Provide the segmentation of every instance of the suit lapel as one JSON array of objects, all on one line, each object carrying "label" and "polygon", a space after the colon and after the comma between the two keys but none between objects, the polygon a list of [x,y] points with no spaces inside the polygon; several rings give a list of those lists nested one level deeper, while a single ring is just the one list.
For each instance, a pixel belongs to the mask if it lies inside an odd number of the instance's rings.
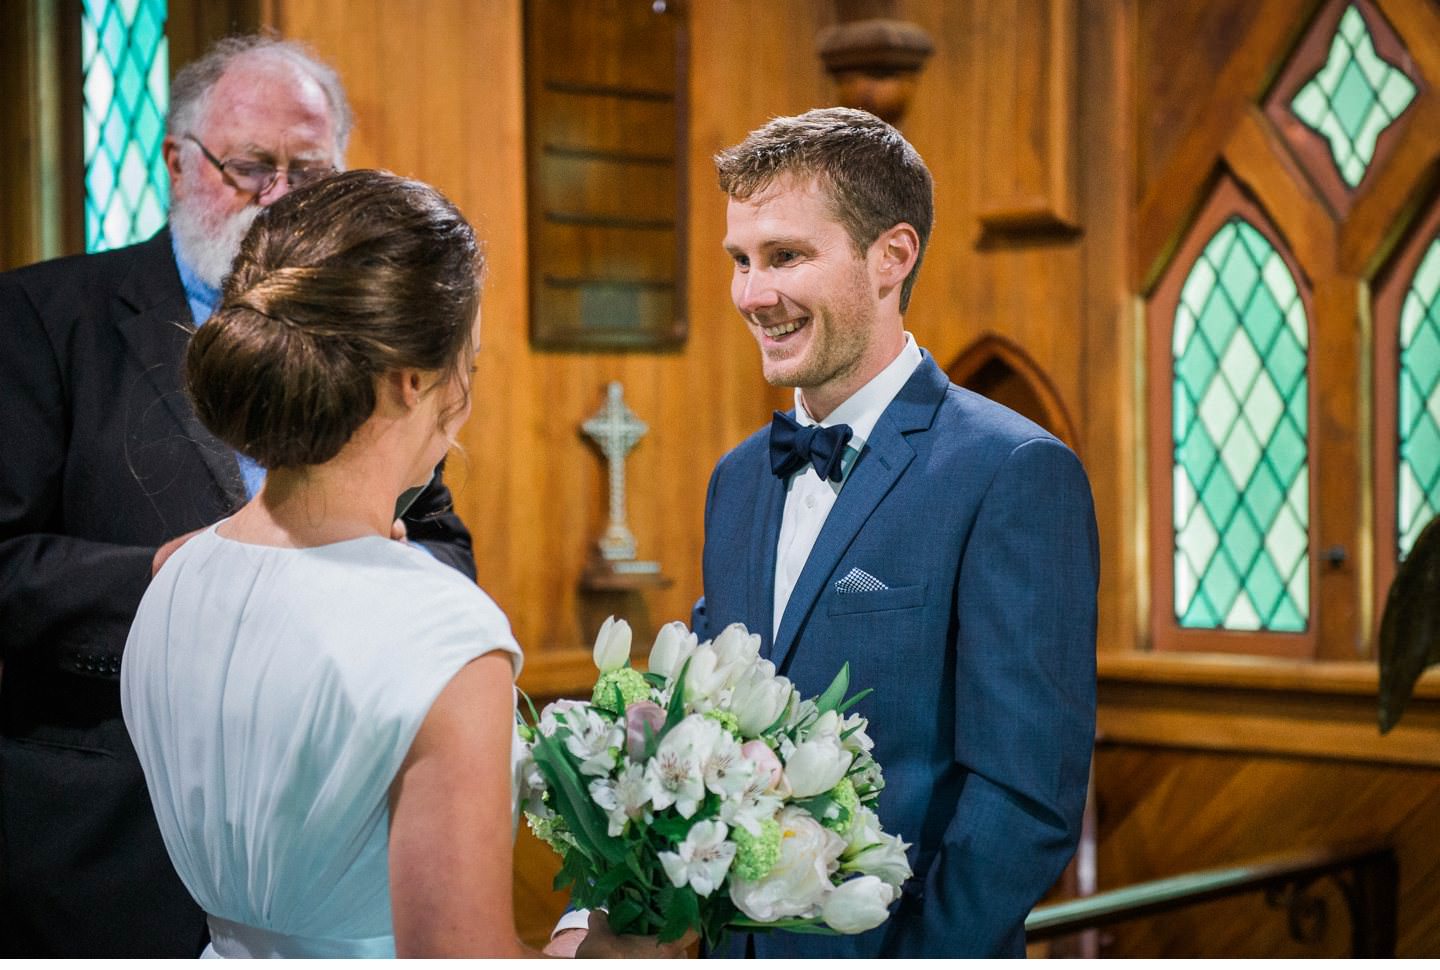
[{"label": "suit lapel", "polygon": [[245,502],[244,490],[234,453],[211,435],[194,415],[182,384],[182,361],[195,326],[174,263],[168,230],[144,244],[146,250],[117,291],[117,326],[131,354],[188,441],[192,443],[219,488],[236,505]]},{"label": "suit lapel", "polygon": [[778,540],[785,499],[785,484],[771,472],[768,461],[768,439],[767,435],[756,512],[753,517],[751,548],[758,551],[748,558],[750,576],[747,581],[747,628],[752,633],[759,633],[762,638],[762,656],[771,656],[774,627],[774,589]]},{"label": "suit lapel", "polygon": [[[930,427],[949,382],[927,352],[922,352],[922,362],[889,407],[885,410],[845,482],[796,583],[780,625],[771,659],[779,670],[783,670],[793,651],[798,633],[843,556],[875,509],[905,473],[916,453],[906,436]],[[774,538],[770,548],[772,599],[773,587]],[[777,535],[779,515],[775,516]]]}]

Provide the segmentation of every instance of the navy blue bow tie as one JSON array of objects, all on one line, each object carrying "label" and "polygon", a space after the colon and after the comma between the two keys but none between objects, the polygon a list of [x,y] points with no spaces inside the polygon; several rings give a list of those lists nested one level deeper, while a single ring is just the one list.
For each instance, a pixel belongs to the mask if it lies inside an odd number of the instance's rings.
[{"label": "navy blue bow tie", "polygon": [[784,481],[810,462],[822,480],[838,482],[842,480],[844,456],[853,432],[847,424],[824,427],[817,425],[803,426],[783,412],[775,411],[770,433],[770,453],[772,472]]}]

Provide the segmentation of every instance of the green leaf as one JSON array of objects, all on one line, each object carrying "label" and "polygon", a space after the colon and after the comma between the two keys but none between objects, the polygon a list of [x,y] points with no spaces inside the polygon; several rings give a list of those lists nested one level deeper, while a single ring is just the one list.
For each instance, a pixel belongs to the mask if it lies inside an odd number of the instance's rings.
[{"label": "green leaf", "polygon": [[595,894],[608,900],[627,880],[632,874],[628,866],[617,866],[604,873],[597,881],[595,885]]},{"label": "green leaf", "polygon": [[840,935],[837,931],[815,920],[809,919],[786,919],[768,923],[764,923],[741,916],[730,921],[729,928],[744,930],[748,932],[782,930],[789,932],[831,936]]},{"label": "green leaf", "polygon": [[662,675],[657,673],[647,671],[641,675],[650,686],[658,690],[662,690],[668,682],[666,678]]},{"label": "green leaf", "polygon": [[691,928],[700,928],[699,901],[697,894],[687,885],[676,889],[672,903],[666,910],[666,919],[658,935],[660,942],[670,942],[681,938]]},{"label": "green leaf", "polygon": [[695,823],[702,817],[703,813],[698,811],[688,819],[681,816],[676,812],[667,811],[662,814],[656,814],[650,827],[654,831],[665,838],[668,843],[675,844],[683,841]]},{"label": "green leaf", "polygon": [[[842,714],[860,701],[874,692],[874,688],[866,688],[848,699],[836,708],[837,713]],[[843,737],[848,737],[854,730],[858,730],[858,724],[851,732],[847,732]]]},{"label": "green leaf", "polygon": [[552,791],[556,796],[556,808],[565,819],[566,823],[581,849],[593,858],[602,858],[614,865],[623,860],[623,847],[608,835],[608,822],[590,797],[587,786],[572,763],[568,753],[555,737],[542,736],[537,741],[533,751],[537,766],[545,774]]},{"label": "green leaf", "polygon": [[643,921],[647,914],[644,906],[634,898],[622,898],[609,908],[608,918],[612,931],[617,934],[645,935],[650,928],[644,925]]},{"label": "green leaf", "polygon": [[668,707],[666,720],[661,730],[661,738],[685,717],[684,701],[685,685],[685,680],[691,660],[687,658],[678,676],[675,680],[674,687]]},{"label": "green leaf", "polygon": [[849,666],[847,660],[842,666],[840,670],[825,691],[817,698],[816,705],[819,713],[823,714],[835,708],[843,700],[848,689],[849,681]]}]

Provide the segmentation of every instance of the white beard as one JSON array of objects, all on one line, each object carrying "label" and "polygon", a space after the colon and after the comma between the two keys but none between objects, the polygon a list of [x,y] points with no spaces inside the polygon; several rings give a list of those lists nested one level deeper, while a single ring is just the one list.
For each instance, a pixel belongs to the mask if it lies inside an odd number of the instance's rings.
[{"label": "white beard", "polygon": [[179,256],[204,284],[219,289],[230,270],[245,236],[262,207],[252,204],[228,216],[216,216],[196,204],[177,199],[172,204],[169,217],[171,230]]}]

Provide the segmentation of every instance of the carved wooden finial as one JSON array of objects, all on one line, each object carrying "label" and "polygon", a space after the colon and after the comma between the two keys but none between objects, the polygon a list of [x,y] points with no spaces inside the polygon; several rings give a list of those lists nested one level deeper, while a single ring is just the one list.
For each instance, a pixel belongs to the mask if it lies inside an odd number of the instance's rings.
[{"label": "carved wooden finial", "polygon": [[917,85],[920,71],[934,49],[934,44],[927,32],[917,25],[904,20],[898,0],[834,0],[838,22],[823,29],[817,37],[817,51],[836,84],[840,101],[846,106],[867,110],[892,124],[897,124],[907,110]]}]

